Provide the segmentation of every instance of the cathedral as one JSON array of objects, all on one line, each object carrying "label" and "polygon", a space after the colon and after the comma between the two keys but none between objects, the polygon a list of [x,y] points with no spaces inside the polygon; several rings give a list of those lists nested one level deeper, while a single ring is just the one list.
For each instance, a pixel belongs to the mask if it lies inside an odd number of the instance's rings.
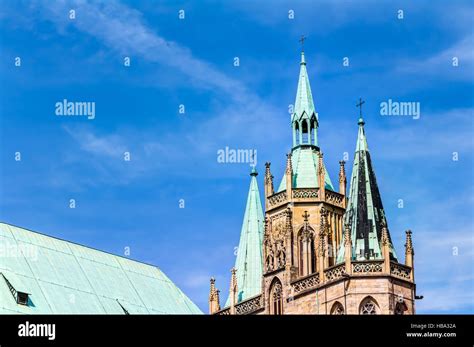
[{"label": "cathedral", "polygon": [[210,279],[209,312],[216,315],[273,314],[415,314],[414,253],[410,230],[406,230],[405,259],[404,264],[394,250],[377,182],[364,128],[365,124],[361,111],[358,121],[358,133],[348,192],[344,161],[340,161],[339,186],[336,190],[325,167],[323,153],[318,143],[319,116],[313,101],[304,53],[302,52],[296,98],[291,118],[292,144],[291,152],[287,154],[285,174],[276,187],[269,162],[265,164],[264,190],[264,213],[256,178],[258,174],[254,167],[250,174],[251,180],[235,266],[231,271],[229,296],[222,308],[214,277]]}]

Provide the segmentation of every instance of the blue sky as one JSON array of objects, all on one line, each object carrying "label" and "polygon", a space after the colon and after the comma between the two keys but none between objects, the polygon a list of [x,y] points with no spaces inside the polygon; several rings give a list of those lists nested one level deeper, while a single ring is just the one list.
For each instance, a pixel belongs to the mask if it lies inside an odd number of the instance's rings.
[{"label": "blue sky", "polygon": [[[257,149],[260,192],[265,161],[270,161],[277,182],[283,176],[286,154],[291,145],[288,106],[294,102],[299,67],[300,35],[306,35],[305,52],[312,90],[320,120],[319,139],[331,179],[337,182],[338,162],[346,151],[351,156],[346,170],[350,173],[357,132],[357,98],[363,97],[367,138],[397,254],[403,259],[404,229],[413,229],[417,290],[425,298],[417,303],[418,313],[474,313],[473,148],[474,55],[473,6],[468,2],[412,1],[322,1],[318,2],[248,1],[123,1],[3,1],[0,10],[0,220],[117,254],[130,246],[131,258],[157,265],[206,313],[210,276],[215,276],[224,301],[228,291],[229,270],[233,266],[250,179],[248,163],[217,163],[217,151],[224,148]],[[63,100],[96,102],[96,118],[55,116],[55,103]],[[380,103],[386,100],[420,102],[421,118],[380,115]],[[69,199],[76,199],[76,209],[69,209]],[[130,152],[131,161],[123,161],[123,152]],[[131,58],[131,67],[124,67],[124,57]],[[75,20],[69,18],[70,9],[77,11]],[[15,66],[15,57],[21,57],[21,67]],[[185,105],[185,114],[178,113],[179,105]],[[179,10],[185,10],[185,19],[179,19]],[[294,10],[294,19],[288,19],[288,10]],[[343,57],[349,57],[349,66],[343,66]],[[21,161],[15,161],[15,152],[21,152]],[[185,209],[179,206],[179,199],[185,199]],[[239,57],[240,66],[234,66],[234,58]],[[403,19],[397,18],[399,10],[403,10]],[[460,62],[453,67],[453,57]]]}]

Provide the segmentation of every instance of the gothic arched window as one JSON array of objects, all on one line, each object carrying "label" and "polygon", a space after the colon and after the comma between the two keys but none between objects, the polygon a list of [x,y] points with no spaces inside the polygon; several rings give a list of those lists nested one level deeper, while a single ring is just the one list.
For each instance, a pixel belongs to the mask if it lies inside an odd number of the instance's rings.
[{"label": "gothic arched window", "polygon": [[316,137],[316,118],[313,116],[310,122],[310,126],[311,140],[312,144],[316,145],[317,140]]},{"label": "gothic arched window", "polygon": [[307,144],[309,143],[308,139],[309,135],[308,124],[307,120],[303,120],[302,123],[302,142],[303,144]]},{"label": "gothic arched window", "polygon": [[359,310],[359,313],[363,315],[372,315],[379,314],[379,308],[375,300],[371,297],[367,297],[361,302]]},{"label": "gothic arched window", "polygon": [[331,311],[331,315],[345,315],[344,308],[340,302],[335,302],[332,307]]},{"label": "gothic arched window", "polygon": [[316,271],[316,258],[314,250],[315,246],[313,234],[309,229],[309,227],[306,231],[303,227],[300,232],[298,236],[298,242],[299,272],[301,276],[305,276],[310,274]]},{"label": "gothic arched window", "polygon": [[281,282],[277,279],[276,279],[272,285],[270,291],[270,314],[278,315],[282,315],[283,313],[283,291]]},{"label": "gothic arched window", "polygon": [[300,144],[300,134],[299,123],[297,122],[295,122],[295,144],[298,145]]}]

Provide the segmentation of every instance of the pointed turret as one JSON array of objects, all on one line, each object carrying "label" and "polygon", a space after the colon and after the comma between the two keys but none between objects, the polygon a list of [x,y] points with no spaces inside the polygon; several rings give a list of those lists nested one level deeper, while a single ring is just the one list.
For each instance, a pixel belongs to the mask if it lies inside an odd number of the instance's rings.
[{"label": "pointed turret", "polygon": [[[295,146],[299,144],[305,144],[318,146],[317,135],[318,119],[318,115],[315,110],[310,84],[306,67],[306,63],[304,55],[304,52],[301,52],[300,70],[297,91],[292,119],[294,131],[293,144]],[[314,132],[309,131],[314,129]]]},{"label": "pointed turret", "polygon": [[[358,123],[359,127],[355,155],[350,183],[349,199],[348,204],[344,218],[344,222],[349,225],[351,231],[352,247],[352,258],[358,260],[379,259],[383,259],[382,244],[382,228],[387,225],[385,214],[370,156],[367,143],[364,127],[365,123],[361,114]],[[397,261],[397,259],[387,226],[387,238],[389,254],[390,259]],[[344,247],[342,242],[338,255],[337,262],[339,263],[344,261]]]},{"label": "pointed turret", "polygon": [[[246,299],[261,293],[261,282],[263,271],[263,260],[262,251],[264,228],[264,217],[257,181],[257,171],[253,168],[251,174],[251,181],[247,201],[242,227],[235,266],[236,272],[236,280],[238,284],[238,290],[236,298],[236,304]],[[232,303],[230,295],[226,303],[226,307]]]}]

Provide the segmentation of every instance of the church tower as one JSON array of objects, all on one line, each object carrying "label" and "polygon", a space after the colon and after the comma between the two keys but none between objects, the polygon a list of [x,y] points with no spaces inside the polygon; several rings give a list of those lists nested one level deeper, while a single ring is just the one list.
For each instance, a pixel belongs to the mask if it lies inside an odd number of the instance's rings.
[{"label": "church tower", "polygon": [[[319,116],[316,110],[307,72],[305,56],[302,51],[296,98],[291,119],[292,147],[286,158],[285,172],[276,190],[274,184],[270,163],[266,163],[264,182],[265,206],[265,221],[261,249],[262,265],[260,286],[252,285],[252,290],[248,289],[249,270],[252,275],[257,274],[255,257],[242,256],[240,246],[236,266],[232,271],[230,298],[224,308],[212,313],[221,314],[413,314],[415,295],[413,248],[410,231],[406,231],[405,264],[399,262],[393,246],[367,143],[364,127],[365,123],[360,112],[358,135],[350,183],[349,196],[346,196],[346,184],[345,161],[339,161],[338,192],[334,187],[326,169],[321,145],[318,141]],[[242,227],[241,245],[246,243],[246,231]]]}]

